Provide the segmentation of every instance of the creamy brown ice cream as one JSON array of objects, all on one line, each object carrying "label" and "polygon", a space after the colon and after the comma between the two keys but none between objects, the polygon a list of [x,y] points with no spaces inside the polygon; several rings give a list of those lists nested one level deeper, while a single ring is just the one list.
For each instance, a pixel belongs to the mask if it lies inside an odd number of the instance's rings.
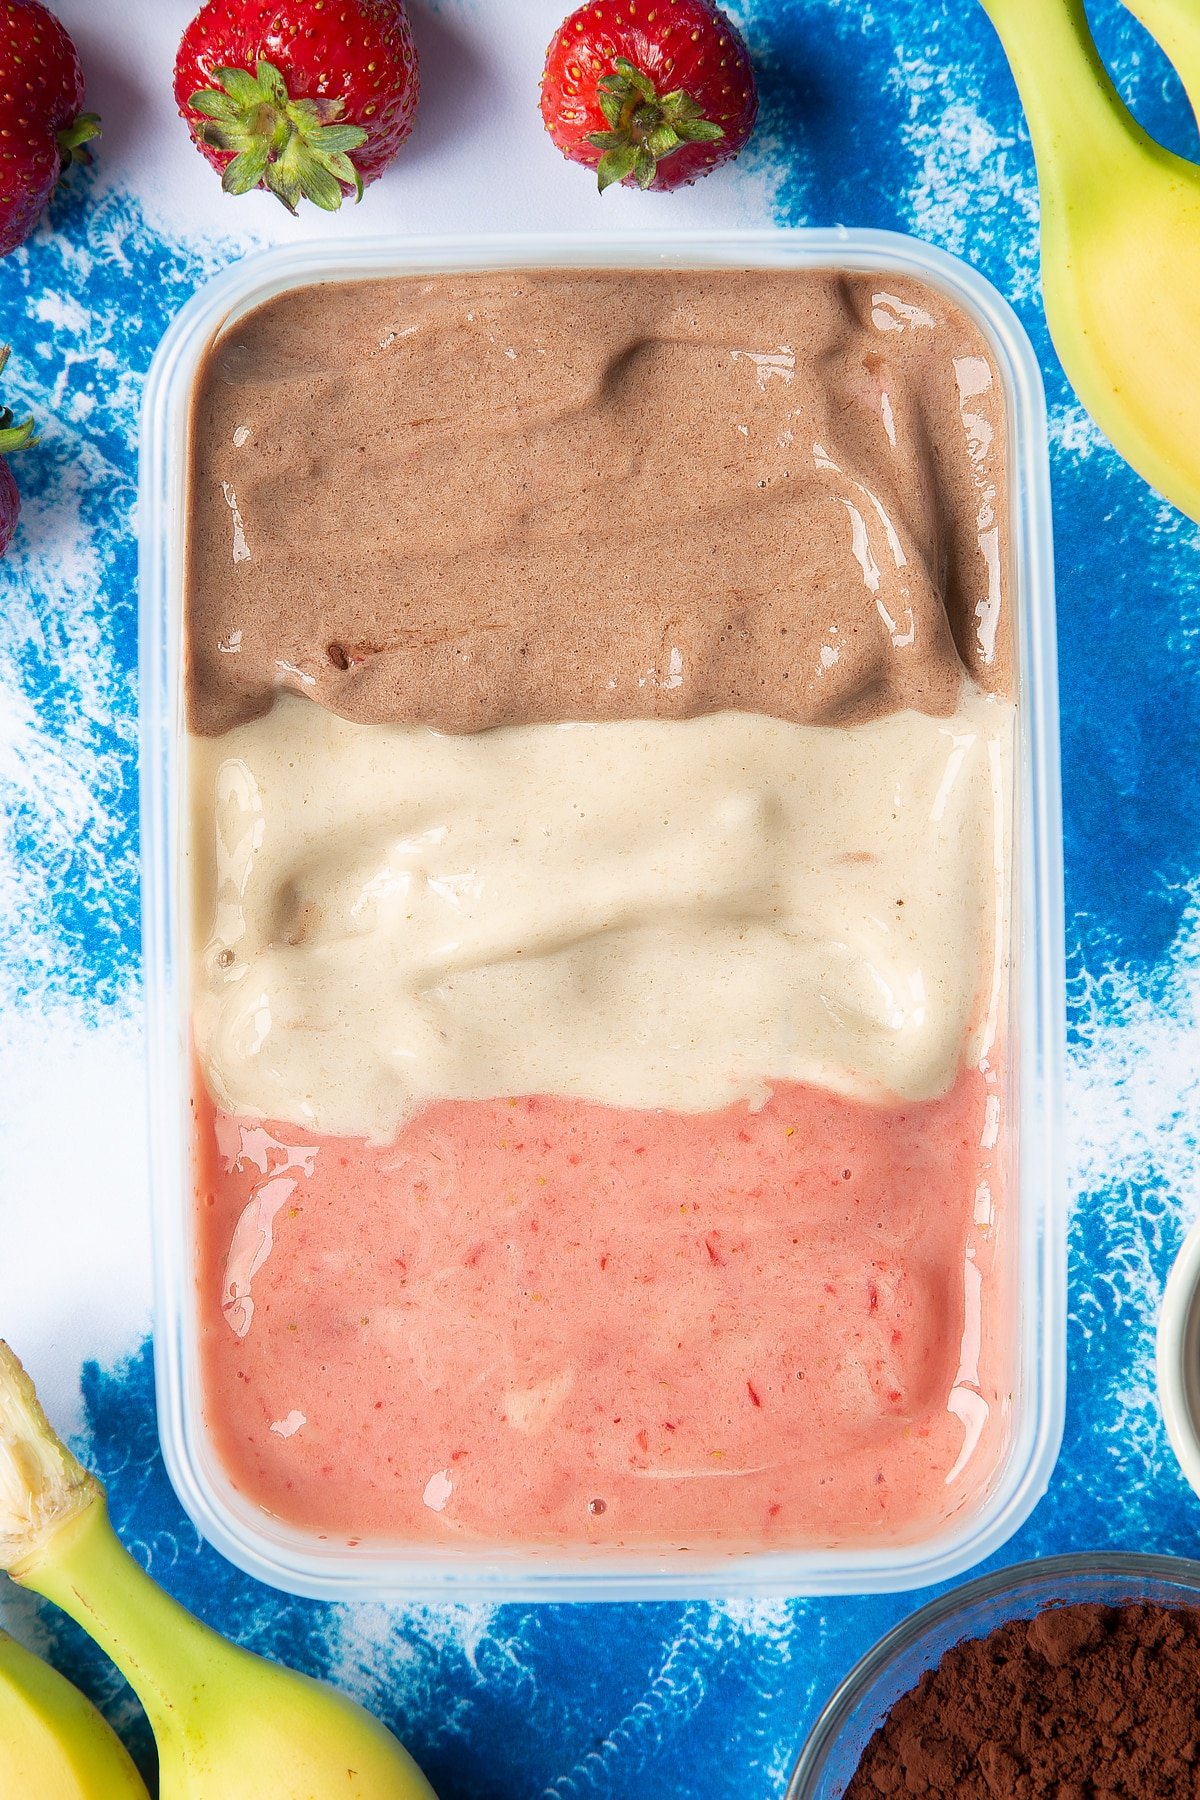
[{"label": "creamy brown ice cream", "polygon": [[425,723],[453,733],[560,719],[670,718],[735,708],[805,723],[849,724],[906,706],[945,716],[957,705],[964,667],[988,691],[1010,692],[1011,632],[1001,597],[1006,559],[1005,430],[1002,388],[978,328],[936,291],[897,279],[836,272],[661,271],[470,274],[313,285],[282,294],[236,322],[217,338],[198,377],[192,427],[187,611],[191,726],[209,735],[266,712],[280,689],[299,691],[352,721]]}]

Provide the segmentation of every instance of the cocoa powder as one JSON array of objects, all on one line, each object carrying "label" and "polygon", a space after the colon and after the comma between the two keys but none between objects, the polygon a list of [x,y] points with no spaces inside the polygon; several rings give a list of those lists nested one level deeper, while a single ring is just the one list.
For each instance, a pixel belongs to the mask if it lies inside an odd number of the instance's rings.
[{"label": "cocoa powder", "polygon": [[1047,1610],[1031,1621],[1012,1621],[981,1639],[960,1642],[897,1703],[868,1745],[844,1800],[878,1800],[878,1796],[923,1796],[930,1800],[1200,1800],[1200,1612],[1137,1603],[1115,1608],[1081,1603]]}]

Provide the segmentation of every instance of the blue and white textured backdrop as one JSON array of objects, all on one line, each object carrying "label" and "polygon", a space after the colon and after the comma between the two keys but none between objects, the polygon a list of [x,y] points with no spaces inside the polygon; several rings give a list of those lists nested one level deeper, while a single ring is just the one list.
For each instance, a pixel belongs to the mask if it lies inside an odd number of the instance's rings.
[{"label": "blue and white textured backdrop", "polygon": [[[561,0],[411,0],[426,92],[412,144],[354,215],[292,222],[265,196],[227,202],[171,113],[170,57],[191,0],[55,0],[80,45],[105,130],[94,172],[75,181],[27,247],[0,265],[0,337],[15,347],[6,398],[37,413],[43,441],[22,459],[25,518],[0,578],[0,1326],[27,1358],[53,1414],[104,1475],[119,1529],[161,1582],[245,1642],[336,1678],[378,1711],[411,1743],[445,1800],[566,1800],[654,1793],[680,1800],[777,1795],[813,1712],[855,1657],[915,1603],[912,1596],[815,1602],[569,1607],[350,1608],[296,1601],[252,1584],[201,1543],[176,1502],[159,1461],[152,1400],[139,989],[134,513],[138,396],[165,325],[199,281],[255,243],[302,234],[786,222],[885,226],[921,235],[973,261],[1018,307],[1044,364],[1051,418],[1062,674],[1070,1004],[1070,1390],[1064,1451],[1049,1494],[1003,1558],[1098,1545],[1200,1551],[1200,1508],[1174,1467],[1153,1392],[1153,1325],[1165,1270],[1197,1206],[1200,1149],[1200,534],[1124,468],[1064,384],[1038,308],[1037,194],[1028,140],[1009,76],[984,14],[969,0],[743,0],[738,7],[761,70],[763,112],[755,144],[736,167],[678,196],[596,195],[544,140],[534,106],[537,73]],[[1173,74],[1115,0],[1094,0],[1094,24],[1123,91],[1149,128],[1177,149],[1197,154],[1194,126]],[[74,1674],[147,1749],[126,1694],[73,1628],[8,1597],[8,1619]]]}]

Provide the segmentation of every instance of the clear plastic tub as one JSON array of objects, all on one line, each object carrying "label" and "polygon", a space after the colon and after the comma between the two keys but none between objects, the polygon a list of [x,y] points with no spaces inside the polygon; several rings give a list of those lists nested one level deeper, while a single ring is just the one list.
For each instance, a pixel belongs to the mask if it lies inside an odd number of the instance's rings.
[{"label": "clear plastic tub", "polygon": [[[300,1594],[341,1598],[647,1598],[657,1596],[807,1594],[905,1589],[948,1579],[993,1553],[1025,1519],[1047,1486],[1061,1438],[1065,1376],[1065,1193],[1061,1132],[1065,997],[1056,656],[1046,424],[1040,376],[1030,343],[1011,309],[973,269],[917,241],[886,233],[837,229],[650,236],[430,239],[397,245],[316,245],[257,253],[206,285],[181,312],[156,354],[144,397],[140,479],[141,755],[145,962],[156,1278],[156,1375],[160,1432],[167,1468],[180,1499],[200,1531],[230,1560],[259,1579]],[[183,856],[183,585],[188,413],[197,366],[217,328],[287,288],[319,281],[511,268],[838,268],[919,280],[943,292],[972,316],[990,343],[1005,385],[1008,411],[1012,561],[1019,685],[1010,1044],[1016,1119],[1008,1195],[1017,1212],[1015,1378],[1008,1452],[985,1494],[926,1541],[851,1549],[664,1552],[575,1549],[345,1545],[299,1531],[250,1503],[234,1489],[207,1434],[201,1407],[189,1126],[189,960]]]}]

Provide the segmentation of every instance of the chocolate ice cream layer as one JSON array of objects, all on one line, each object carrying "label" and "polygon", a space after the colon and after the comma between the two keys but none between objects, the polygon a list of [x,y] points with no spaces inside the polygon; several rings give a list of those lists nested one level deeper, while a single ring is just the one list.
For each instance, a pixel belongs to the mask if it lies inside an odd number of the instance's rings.
[{"label": "chocolate ice cream layer", "polygon": [[977,326],[936,291],[908,281],[836,272],[662,271],[511,272],[316,284],[284,292],[219,333],[196,379],[190,456],[187,618],[191,725],[211,735],[266,712],[280,689],[298,690],[352,721],[424,723],[451,733],[555,720],[685,717],[732,707],[805,723],[854,723],[906,706],[944,716],[958,703],[964,667],[986,690],[1009,692],[1012,659],[1007,597],[1006,409],[994,362]]}]

